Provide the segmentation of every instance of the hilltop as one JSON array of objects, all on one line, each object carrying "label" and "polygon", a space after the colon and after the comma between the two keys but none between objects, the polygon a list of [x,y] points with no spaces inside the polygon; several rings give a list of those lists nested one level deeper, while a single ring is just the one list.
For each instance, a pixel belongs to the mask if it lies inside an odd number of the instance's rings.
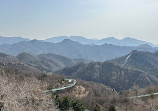
[{"label": "hilltop", "polygon": [[25,63],[42,71],[48,72],[52,72],[59,69],[66,67],[72,66],[79,63],[83,62],[87,62],[86,60],[80,59],[73,59],[67,58],[63,56],[58,55],[50,53],[48,54],[43,54],[36,56],[32,55],[28,53],[22,53],[16,56],[16,58],[20,61]]},{"label": "hilltop", "polygon": [[24,41],[29,41],[29,39],[20,37],[6,37],[0,36],[0,45],[3,44],[12,44]]},{"label": "hilltop", "polygon": [[158,52],[156,52],[152,53],[143,51],[135,51],[137,50],[133,51],[130,53],[122,57],[118,58],[117,58],[113,60],[112,61],[123,66],[135,68],[143,71],[153,75],[157,77],[158,77]]}]

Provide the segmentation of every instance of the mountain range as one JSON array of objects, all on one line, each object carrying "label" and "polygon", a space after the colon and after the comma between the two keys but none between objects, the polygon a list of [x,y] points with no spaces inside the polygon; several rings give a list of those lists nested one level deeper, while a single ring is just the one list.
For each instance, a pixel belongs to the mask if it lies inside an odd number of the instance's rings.
[{"label": "mountain range", "polygon": [[158,76],[157,74],[158,70],[157,65],[158,67],[158,56],[157,52],[153,53],[146,52],[142,51],[132,51],[132,52],[126,55],[116,59],[110,60],[103,62],[93,62],[87,63],[87,61],[86,60],[78,59],[72,59],[61,56],[54,54],[42,54],[35,56],[28,53],[22,53],[18,55],[15,57],[7,54],[1,53],[0,54],[0,63],[1,61],[0,67],[6,67],[8,64],[8,67],[17,68],[28,71],[29,70],[33,72],[41,71],[54,73],[61,74],[73,77],[73,78],[77,78],[82,79],[87,81],[91,81],[104,84],[113,88],[114,88],[119,91],[120,90],[126,90],[131,88],[135,85],[137,85],[142,88],[151,85],[158,85]]},{"label": "mountain range", "polygon": [[158,52],[151,53],[149,52],[141,51],[137,51],[135,50],[130,53],[124,56],[111,60],[110,60],[103,62],[93,62],[86,64],[82,63],[68,68],[66,68],[56,71],[56,73],[61,74],[72,76],[75,78],[78,78],[89,81],[92,81],[105,84],[106,85],[110,86],[116,89],[116,90],[120,90],[129,89],[135,85],[137,85],[140,87],[145,87],[149,85],[156,84],[157,86],[158,82]]},{"label": "mountain range", "polygon": [[46,39],[45,40],[45,41],[50,42],[57,43],[63,41],[65,39],[67,39],[78,42],[82,44],[97,45],[101,45],[106,44],[104,43],[111,44],[121,46],[138,46],[143,44],[147,44],[151,46],[155,46],[151,43],[147,42],[140,40],[139,40],[132,38],[128,37],[123,39],[118,39],[114,37],[110,37],[101,39],[88,39],[84,37],[80,36],[69,36],[71,37],[65,36],[57,36],[59,37],[54,37]]},{"label": "mountain range", "polygon": [[[90,39],[80,36],[69,36],[71,37],[65,36],[57,36],[59,37],[54,37],[42,40],[39,41],[42,41],[56,43],[61,42],[65,39],[67,39],[78,42],[85,45],[101,45],[106,44],[104,43],[111,44],[121,46],[138,46],[143,44],[147,44],[154,47],[158,46],[156,45],[152,45],[154,44],[145,41],[139,40],[133,38],[127,37],[122,39],[118,39],[114,37],[109,37],[101,39]],[[12,44],[24,41],[30,41],[30,39],[19,37],[6,37],[0,36],[0,45],[3,44]]]},{"label": "mountain range", "polygon": [[[65,75],[70,76],[74,78],[79,78],[84,80],[91,81],[103,84],[109,86],[118,90],[124,90],[132,88],[134,85],[138,85],[140,87],[145,87],[149,85],[158,85],[158,56],[157,47],[152,47],[152,44],[147,43],[142,41],[139,41],[134,39],[128,38],[120,40],[126,42],[121,44],[129,43],[128,47],[127,45],[122,46],[118,44],[114,45],[118,41],[114,38],[108,38],[103,42],[103,45],[97,45],[93,43],[88,42],[88,38],[86,43],[85,38],[81,37],[69,37],[74,39],[72,40],[58,37],[57,39],[56,42],[52,43],[51,39],[45,40],[26,40],[22,38],[20,42],[12,40],[12,43],[5,43],[0,45],[0,57],[1,67],[9,65],[8,67],[19,68],[19,67],[24,70],[32,70],[32,72],[42,71],[45,72],[51,72]],[[138,44],[129,45],[133,42]],[[59,39],[63,41],[57,41]],[[109,41],[109,43],[105,43],[105,42]],[[113,44],[110,43],[112,41]]]},{"label": "mountain range", "polygon": [[151,85],[158,85],[158,78],[141,70],[139,70],[121,66],[113,63],[114,62],[102,62],[104,63],[98,62],[92,62],[88,64],[79,64],[69,68],[65,68],[58,71],[56,71],[56,73],[66,75],[71,76],[75,78],[79,78],[87,81],[91,81],[99,83],[103,83],[103,84],[111,87],[116,89],[117,91],[122,90],[127,90],[131,88],[135,85],[136,85],[142,88]]},{"label": "mountain range", "polygon": [[23,41],[18,43],[12,44],[6,44],[0,45],[0,52],[1,52],[15,56],[21,53],[26,52],[35,55],[51,53],[63,56],[70,58],[83,59],[95,61],[103,61],[113,59],[117,57],[123,56],[129,53],[133,50],[135,50],[153,52],[157,51],[157,48],[152,47],[146,44],[145,44],[138,46],[119,46],[110,44],[98,45],[84,45],[78,42],[73,41],[68,39],[64,39],[62,42],[54,43],[36,40],[27,41]]}]

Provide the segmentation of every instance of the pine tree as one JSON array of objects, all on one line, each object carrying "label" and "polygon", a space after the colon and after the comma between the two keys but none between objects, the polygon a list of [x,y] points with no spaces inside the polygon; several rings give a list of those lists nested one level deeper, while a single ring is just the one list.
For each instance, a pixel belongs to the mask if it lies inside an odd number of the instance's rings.
[{"label": "pine tree", "polygon": [[110,105],[109,111],[116,111],[115,107],[112,105],[111,107]]},{"label": "pine tree", "polygon": [[62,103],[62,109],[64,110],[68,110],[70,106],[70,101],[68,97],[64,97]]},{"label": "pine tree", "polygon": [[100,111],[101,110],[100,106],[96,104],[95,109],[94,107],[94,111]]},{"label": "pine tree", "polygon": [[84,105],[81,101],[77,100],[75,100],[74,102],[73,100],[72,106],[74,110],[75,111],[84,111],[85,110],[85,106]]}]

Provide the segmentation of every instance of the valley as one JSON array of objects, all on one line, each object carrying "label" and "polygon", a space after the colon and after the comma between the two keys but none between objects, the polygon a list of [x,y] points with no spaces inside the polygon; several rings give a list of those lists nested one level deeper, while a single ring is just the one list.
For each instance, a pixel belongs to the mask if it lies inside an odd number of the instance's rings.
[{"label": "valley", "polygon": [[[9,90],[14,87],[7,96],[13,96],[16,98],[12,101],[8,101],[9,98],[1,98],[2,109],[7,110],[14,107],[15,110],[56,110],[60,110],[66,106],[59,106],[64,104],[63,101],[69,100],[69,108],[77,111],[79,110],[74,109],[74,104],[80,104],[81,111],[84,109],[91,111],[98,107],[103,111],[108,111],[112,106],[117,110],[127,111],[125,110],[131,111],[141,109],[140,111],[142,111],[150,109],[154,110],[157,106],[153,102],[158,100],[157,98],[158,86],[158,80],[157,76],[158,68],[157,60],[158,58],[156,48],[146,46],[145,44],[140,46],[134,46],[116,46],[118,47],[128,49],[129,53],[124,53],[123,56],[118,56],[113,59],[109,59],[104,61],[87,59],[82,56],[76,57],[69,57],[52,53],[48,53],[34,54],[27,52],[24,47],[21,47],[21,51],[26,51],[19,54],[15,56],[14,54],[11,55],[3,53],[0,53],[0,75],[2,80],[5,80],[1,87],[5,88],[4,82],[13,86],[8,86]],[[69,48],[71,46],[73,51],[80,51],[79,47],[83,47],[86,49],[87,46],[92,48],[94,52],[98,51],[98,55],[100,49],[94,47],[101,47],[103,46],[85,45],[68,40],[64,40],[63,42],[59,42],[60,48],[65,47]],[[44,42],[33,40],[35,41],[23,41],[30,44],[22,46],[35,46],[37,50],[37,44],[42,43],[44,46],[55,47],[54,43]],[[27,94],[20,97],[17,102],[16,100],[18,97],[14,92],[18,91],[17,94],[25,93]],[[104,45],[105,49],[108,48],[114,45]],[[49,104],[49,107],[41,106],[45,104]],[[5,92],[0,92],[1,96],[3,96]],[[12,103],[12,107],[7,106]],[[93,57],[93,54],[88,55]],[[153,104],[151,109],[150,104]],[[4,88],[3,91],[7,91]],[[40,106],[36,104],[40,104],[41,108]],[[46,49],[42,49],[43,51]],[[113,51],[116,49],[112,49]],[[82,54],[85,55],[86,53]]]}]

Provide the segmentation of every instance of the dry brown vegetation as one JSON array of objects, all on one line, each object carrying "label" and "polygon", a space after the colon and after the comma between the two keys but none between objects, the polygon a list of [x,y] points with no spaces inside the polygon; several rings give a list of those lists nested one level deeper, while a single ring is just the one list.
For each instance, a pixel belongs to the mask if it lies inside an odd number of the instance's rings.
[{"label": "dry brown vegetation", "polygon": [[[1,108],[2,111],[45,111],[58,111],[55,107],[51,98],[51,94],[40,93],[47,87],[47,83],[43,81],[41,81],[34,77],[28,77],[21,79],[23,80],[18,79],[18,77],[7,77],[4,73],[2,74],[0,74],[0,101],[2,105]],[[2,71],[0,72],[2,73]]]},{"label": "dry brown vegetation", "polygon": [[87,97],[88,93],[89,95],[89,91],[87,91],[85,87],[81,86],[77,86],[73,89],[73,93],[72,91],[73,95],[77,98],[83,98]]},{"label": "dry brown vegetation", "polygon": [[[92,83],[94,82],[88,82],[80,80],[77,80],[77,85],[73,88],[66,91],[60,94],[60,96],[67,96],[71,98],[72,99],[78,99],[84,102],[84,103],[89,110],[92,111],[94,110],[95,105],[99,105],[99,106],[101,109],[101,111],[109,111],[110,106],[115,106],[116,111],[157,111],[158,109],[158,104],[157,106],[158,100],[158,96],[153,96],[142,98],[136,98],[132,99],[128,98],[128,97],[150,93],[152,93],[158,91],[158,86],[150,86],[146,88],[141,89],[137,86],[133,87],[133,89],[119,92],[112,92],[111,88],[107,87],[102,84]],[[81,87],[82,86],[83,91],[77,89]],[[83,94],[84,91],[84,96],[82,96]],[[88,94],[85,92],[89,92]]]},{"label": "dry brown vegetation", "polygon": [[[52,87],[56,85],[60,80],[64,78],[68,78],[69,77],[54,74],[52,75],[40,74],[35,76],[35,77],[30,75],[32,74],[26,76],[27,71],[20,71],[19,69],[9,68],[11,67],[7,68],[1,68],[0,73],[0,108],[1,108],[5,111],[55,111],[57,110],[51,97],[51,93],[41,93],[42,91],[47,89],[49,85],[50,86]],[[81,100],[90,111],[93,111],[94,108],[97,104],[101,109],[101,111],[108,111],[111,105],[112,106],[113,105],[117,111],[157,111],[158,107],[157,102],[158,104],[158,97],[156,96],[152,96],[144,98],[134,99],[130,99],[126,97],[134,96],[149,93],[158,92],[158,86],[150,86],[144,89],[140,89],[137,85],[130,90],[118,92],[112,92],[111,88],[108,87],[102,84],[80,80],[78,78],[77,82],[77,85],[74,87],[64,91],[58,95],[63,96],[67,96],[73,100],[77,99]]]}]

